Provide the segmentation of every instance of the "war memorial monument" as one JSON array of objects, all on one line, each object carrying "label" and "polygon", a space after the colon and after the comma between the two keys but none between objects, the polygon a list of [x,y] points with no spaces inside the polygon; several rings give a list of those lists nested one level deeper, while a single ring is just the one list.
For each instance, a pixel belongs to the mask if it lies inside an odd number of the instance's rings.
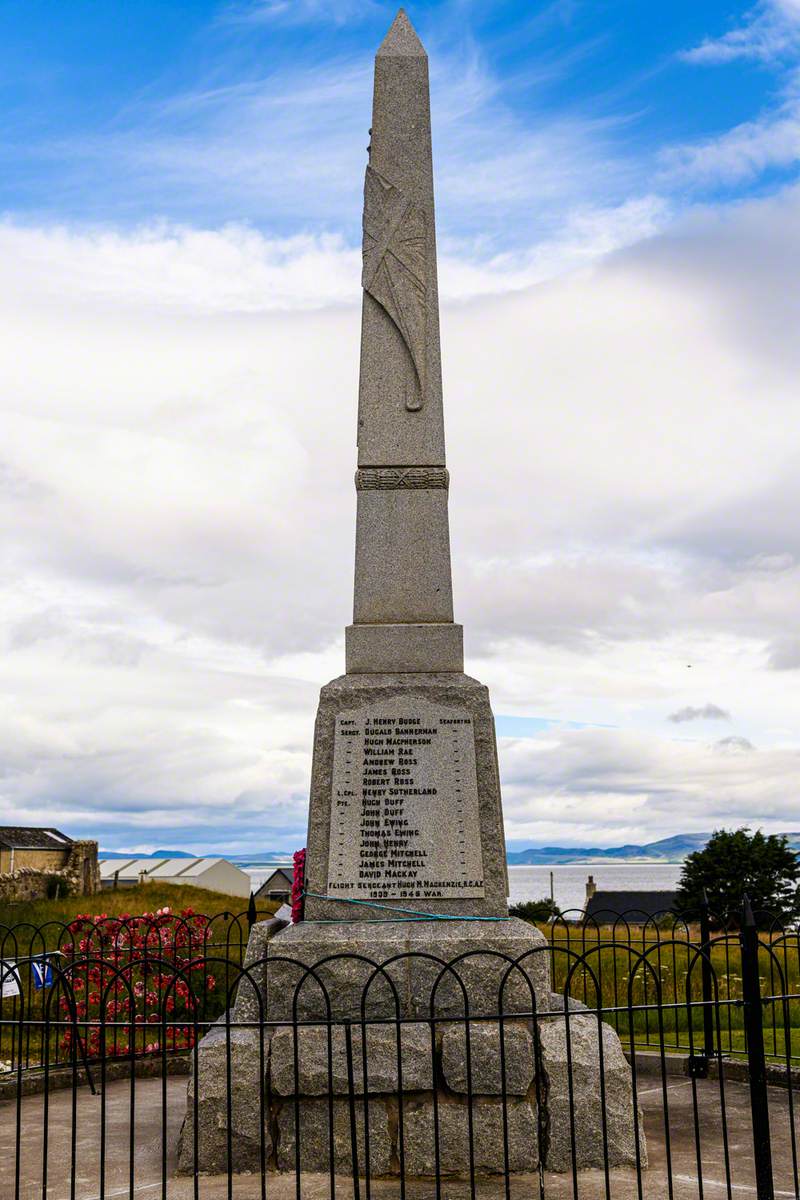
[{"label": "war memorial monument", "polygon": [[[305,918],[275,933],[266,921],[252,927],[244,975],[231,1011],[201,1042],[179,1151],[182,1170],[225,1171],[230,1147],[233,1170],[295,1169],[297,1149],[303,1170],[352,1172],[354,1135],[362,1174],[417,1177],[468,1172],[468,1126],[478,1173],[569,1169],[570,1091],[579,1167],[603,1164],[600,1104],[604,1100],[609,1163],[633,1163],[635,1142],[630,1072],[614,1030],[587,1014],[570,1015],[570,1046],[567,1052],[562,997],[551,995],[548,942],[533,925],[510,916],[495,727],[487,688],[464,673],[462,627],[453,620],[427,55],[402,9],[376,54],[371,140],[364,190],[361,358],[357,426],[354,622],[346,629],[346,673],[322,687],[315,729],[305,876]],[[357,1133],[346,1099],[356,1087]]]}]

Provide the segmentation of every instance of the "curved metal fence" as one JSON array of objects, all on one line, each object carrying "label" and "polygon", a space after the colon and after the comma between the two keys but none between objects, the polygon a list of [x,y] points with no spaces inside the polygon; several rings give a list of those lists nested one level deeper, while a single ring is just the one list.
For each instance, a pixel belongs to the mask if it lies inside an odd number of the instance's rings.
[{"label": "curved metal fence", "polygon": [[736,926],[713,923],[572,923],[557,917],[538,946],[515,958],[475,947],[448,961],[423,952],[375,960],[367,949],[303,964],[282,953],[246,959],[247,918],[227,915],[115,920],[33,932],[27,943],[17,930],[6,929],[0,971],[0,1041],[7,1070],[0,1077],[0,1195],[20,1200],[98,1200],[107,1197],[453,1197],[610,1197],[799,1196],[796,1097],[800,997],[797,932],[761,929],[747,910]]}]

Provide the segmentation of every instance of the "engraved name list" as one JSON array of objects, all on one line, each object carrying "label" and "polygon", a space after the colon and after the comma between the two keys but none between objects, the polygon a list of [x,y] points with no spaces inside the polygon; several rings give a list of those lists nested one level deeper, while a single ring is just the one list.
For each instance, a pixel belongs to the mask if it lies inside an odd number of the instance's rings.
[{"label": "engraved name list", "polygon": [[404,700],[396,698],[340,714],[336,719],[328,890],[329,896],[378,899],[426,899],[484,895],[473,725],[471,715],[462,709],[433,704],[421,698]]}]

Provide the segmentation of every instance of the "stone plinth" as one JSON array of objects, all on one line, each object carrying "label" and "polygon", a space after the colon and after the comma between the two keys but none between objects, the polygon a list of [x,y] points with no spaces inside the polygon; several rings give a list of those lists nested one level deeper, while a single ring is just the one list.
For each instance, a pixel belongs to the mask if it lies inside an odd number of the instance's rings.
[{"label": "stone plinth", "polygon": [[[573,1140],[577,1169],[599,1165],[604,1160],[604,1142],[610,1167],[636,1164],[636,1139],[630,1068],[614,1029],[588,1013],[584,1015],[570,1015],[568,1021],[561,1018],[541,1021],[538,1032],[542,1065],[547,1081],[549,1128],[548,1166],[554,1171],[567,1171],[572,1168]],[[641,1111],[638,1116],[640,1163],[648,1165]]]},{"label": "stone plinth", "polygon": [[235,1020],[258,1020],[262,1011],[270,1021],[359,1019],[363,1013],[371,1018],[410,1018],[488,1016],[498,1013],[526,1013],[549,1007],[549,945],[536,927],[514,917],[493,921],[413,921],[371,925],[367,922],[323,923],[304,922],[288,927],[267,941],[266,921],[253,926],[245,964],[247,973],[239,987],[234,1012]]},{"label": "stone plinth", "polygon": [[[315,729],[306,866],[306,919],[353,921],[361,913],[352,902],[370,899],[390,907],[463,916],[507,916],[507,877],[494,721],[487,688],[464,674],[409,673],[402,675],[364,674],[340,676],[322,688]],[[362,915],[379,918],[382,910],[373,908]]]},{"label": "stone plinth", "polygon": [[[367,1065],[366,1091],[371,1094],[405,1092],[431,1090],[434,1084],[432,1063],[435,1057],[430,1026],[421,1024],[355,1025],[351,1031],[353,1086],[358,1093],[365,1092],[364,1061]],[[281,1096],[349,1095],[349,1082],[345,1028],[340,1026],[304,1026],[296,1030],[283,1027],[276,1032],[271,1042],[271,1082],[273,1090]]]},{"label": "stone plinth", "polygon": [[228,1128],[230,1124],[232,1154],[231,1166],[234,1173],[259,1170],[262,1160],[269,1162],[273,1151],[272,1118],[267,1087],[270,1036],[269,1031],[216,1024],[198,1046],[197,1073],[193,1072],[188,1086],[187,1113],[179,1142],[178,1171],[183,1174],[198,1172],[213,1174],[226,1172],[228,1162]]},{"label": "stone plinth", "polygon": [[470,1105],[440,1101],[435,1121],[433,1101],[428,1101],[411,1110],[406,1116],[405,1135],[405,1164],[408,1175],[415,1177],[435,1177],[438,1126],[438,1169],[441,1176],[467,1177],[470,1169],[470,1124],[472,1135],[472,1161],[477,1175],[502,1174],[506,1168],[504,1145],[504,1124],[508,1141],[508,1173],[530,1173],[540,1164],[536,1108],[526,1100],[510,1099],[504,1106],[496,1100],[483,1097],[472,1102],[470,1123]]},{"label": "stone plinth", "polygon": [[[403,1168],[407,1181],[434,1177],[438,1166],[439,1176],[469,1178],[471,1156],[476,1175],[532,1172],[541,1164],[547,1171],[570,1172],[574,1139],[576,1168],[612,1166],[635,1166],[636,1144],[631,1072],[615,1032],[590,1013],[571,1009],[566,1017],[562,1007],[559,1015],[454,1021],[357,1020],[347,1023],[249,1026],[243,1011],[216,1025],[198,1046],[199,1095],[195,1136],[195,1079],[189,1083],[187,1112],[179,1149],[179,1171],[191,1174],[196,1160],[199,1171],[225,1173],[228,1161],[229,1090],[232,1171],[259,1171],[262,1153],[267,1171],[293,1172],[299,1159],[302,1171],[352,1173],[351,1096],[355,1115],[355,1148],[359,1174],[365,1174],[368,1143],[370,1177],[397,1177]],[[554,996],[541,992],[542,1008],[555,1013]],[[647,1165],[646,1148],[640,1120],[639,1149],[641,1165]],[[537,990],[548,981],[536,975]],[[501,1073],[501,1045],[506,1063]]]}]

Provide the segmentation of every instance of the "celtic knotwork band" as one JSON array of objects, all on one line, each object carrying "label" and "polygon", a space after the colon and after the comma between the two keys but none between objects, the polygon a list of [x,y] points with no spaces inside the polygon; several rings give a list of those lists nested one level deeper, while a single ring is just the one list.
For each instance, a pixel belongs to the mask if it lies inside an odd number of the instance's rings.
[{"label": "celtic knotwork band", "polygon": [[433,467],[419,466],[410,467],[359,468],[356,472],[355,479],[356,491],[362,490],[447,489],[449,484],[449,474],[445,467]]}]

